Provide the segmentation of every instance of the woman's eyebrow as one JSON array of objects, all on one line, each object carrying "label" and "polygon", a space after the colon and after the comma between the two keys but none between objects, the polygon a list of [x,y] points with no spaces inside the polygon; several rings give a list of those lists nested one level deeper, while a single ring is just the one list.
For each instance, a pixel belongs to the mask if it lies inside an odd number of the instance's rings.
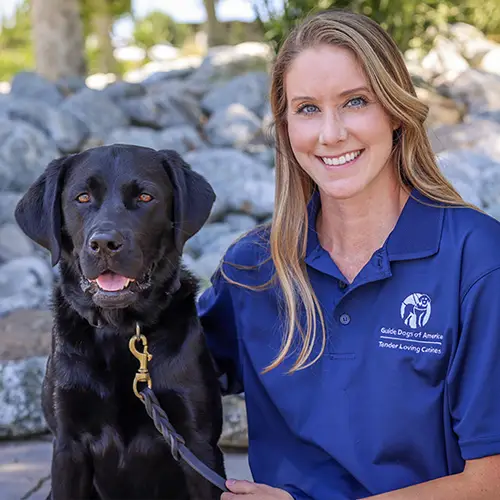
[{"label": "woman's eyebrow", "polygon": [[[369,93],[370,89],[365,86],[361,86],[345,90],[338,94],[339,97],[343,97],[356,93],[362,92]],[[317,100],[313,97],[309,96],[297,96],[291,99],[292,103],[296,101],[305,100]]]}]

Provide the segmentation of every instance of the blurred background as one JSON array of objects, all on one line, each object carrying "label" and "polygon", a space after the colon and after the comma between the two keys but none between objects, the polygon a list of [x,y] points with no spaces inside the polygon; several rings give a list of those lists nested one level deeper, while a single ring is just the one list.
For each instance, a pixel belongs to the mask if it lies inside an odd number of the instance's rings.
[{"label": "blurred background", "polygon": [[[186,244],[184,261],[205,286],[228,245],[246,231],[272,218],[274,194],[274,160],[272,124],[268,95],[270,66],[283,38],[298,21],[314,10],[340,6],[364,13],[380,23],[396,41],[403,54],[420,99],[430,105],[426,125],[440,168],[465,199],[500,220],[500,0],[0,0],[0,491],[2,500],[44,498],[49,484],[50,446],[40,406],[40,389],[50,345],[50,291],[59,269],[51,267],[48,253],[33,244],[17,227],[13,214],[17,201],[53,158],[103,144],[130,143],[161,149],[176,149],[191,166],[209,180],[218,196],[208,224]],[[225,423],[221,443],[225,450],[239,450],[228,455],[233,477],[247,477],[246,452],[247,438],[244,396],[225,398]]]}]

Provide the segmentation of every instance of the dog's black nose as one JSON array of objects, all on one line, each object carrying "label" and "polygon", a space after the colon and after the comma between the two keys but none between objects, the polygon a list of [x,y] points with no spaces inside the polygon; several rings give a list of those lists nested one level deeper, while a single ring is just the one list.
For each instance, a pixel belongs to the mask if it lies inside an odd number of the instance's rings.
[{"label": "dog's black nose", "polygon": [[110,230],[106,231],[96,231],[91,237],[88,244],[91,251],[95,253],[104,253],[111,254],[119,252],[122,248],[124,243],[124,238],[118,231],[114,230]]}]

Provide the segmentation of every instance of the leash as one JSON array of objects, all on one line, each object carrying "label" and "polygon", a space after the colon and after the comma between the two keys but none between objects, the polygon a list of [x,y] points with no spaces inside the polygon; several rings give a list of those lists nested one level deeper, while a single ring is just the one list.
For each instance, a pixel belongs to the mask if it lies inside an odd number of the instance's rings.
[{"label": "leash", "polygon": [[[229,491],[225,485],[225,480],[194,455],[185,445],[185,441],[182,436],[177,433],[168,418],[165,412],[161,407],[152,389],[152,380],[148,371],[148,362],[152,360],[152,356],[148,351],[148,345],[146,337],[141,333],[139,324],[136,322],[136,332],[131,338],[129,342],[129,349],[134,356],[139,360],[140,366],[135,376],[133,383],[133,389],[134,393],[141,401],[144,404],[146,411],[153,421],[155,426],[169,444],[173,458],[177,461],[181,458],[193,469],[215,486],[225,492]],[[143,352],[139,351],[136,346],[136,342],[142,342]],[[137,388],[140,383],[147,384],[140,392]]]}]

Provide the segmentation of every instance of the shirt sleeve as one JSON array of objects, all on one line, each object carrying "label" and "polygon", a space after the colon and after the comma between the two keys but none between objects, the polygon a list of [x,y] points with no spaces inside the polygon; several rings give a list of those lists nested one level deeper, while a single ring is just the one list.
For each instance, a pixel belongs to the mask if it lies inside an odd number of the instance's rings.
[{"label": "shirt sleeve", "polygon": [[448,373],[449,401],[454,430],[457,435],[463,459],[467,460],[500,454],[500,270],[496,268],[482,276],[466,290],[461,303],[460,334],[455,354]]},{"label": "shirt sleeve", "polygon": [[219,376],[221,384],[222,394],[235,394],[243,392],[243,388],[239,355],[239,346],[237,330],[231,286],[224,278],[218,268],[211,280],[212,286],[203,292],[198,301],[197,306],[198,312],[204,331],[208,346],[219,370]]}]

